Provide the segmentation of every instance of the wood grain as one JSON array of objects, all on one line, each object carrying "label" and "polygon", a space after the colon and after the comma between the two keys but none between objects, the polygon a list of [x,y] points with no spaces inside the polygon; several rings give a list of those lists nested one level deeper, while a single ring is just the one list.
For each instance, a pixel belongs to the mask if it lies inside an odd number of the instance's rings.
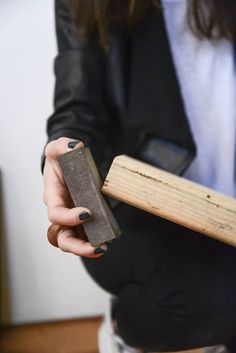
[{"label": "wood grain", "polygon": [[122,155],[115,158],[102,188],[102,192],[110,196],[141,209],[206,235],[236,247],[236,199],[224,195],[211,189],[143,163],[127,156]]}]

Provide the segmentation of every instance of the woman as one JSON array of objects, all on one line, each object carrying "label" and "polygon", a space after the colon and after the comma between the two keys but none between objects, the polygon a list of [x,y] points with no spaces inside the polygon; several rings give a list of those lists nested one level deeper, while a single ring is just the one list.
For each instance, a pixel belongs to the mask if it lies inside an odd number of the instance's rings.
[{"label": "woman", "polygon": [[95,249],[76,234],[71,227],[84,222],[92,216],[90,210],[83,207],[68,209],[68,197],[56,158],[61,154],[71,149],[87,145],[91,148],[101,172],[105,173],[114,155],[125,153],[167,170],[211,187],[232,196],[236,195],[235,165],[236,113],[235,97],[236,83],[235,69],[236,5],[234,1],[176,0],[150,1],[132,0],[117,1],[113,0],[56,0],[56,23],[59,53],[55,61],[56,84],[55,91],[55,111],[48,121],[49,142],[45,151],[46,158],[44,168],[45,192],[44,197],[51,223],[61,226],[58,241],[59,249],[81,256],[88,271],[97,283],[114,295],[116,299],[113,308],[114,330],[124,339],[116,344],[116,349],[132,351],[130,346],[150,351],[177,351],[225,343],[235,335],[236,319],[236,250],[228,246],[123,204],[115,205],[114,212],[123,232],[122,240],[113,242],[109,247],[106,243]]}]

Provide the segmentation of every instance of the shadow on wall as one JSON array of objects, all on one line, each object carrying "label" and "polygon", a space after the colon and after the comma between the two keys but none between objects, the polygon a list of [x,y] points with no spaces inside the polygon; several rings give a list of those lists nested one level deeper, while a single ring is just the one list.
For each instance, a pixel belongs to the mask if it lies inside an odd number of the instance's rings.
[{"label": "shadow on wall", "polygon": [[7,258],[6,253],[7,255],[6,246],[6,241],[5,237],[6,231],[5,233],[4,213],[3,196],[1,178],[1,170],[0,173],[0,257],[1,261],[0,266],[1,270],[0,275],[0,301],[1,299],[0,308],[0,321],[1,325],[5,325],[10,323],[10,316],[11,318],[10,309],[10,297],[8,277],[7,262]]}]

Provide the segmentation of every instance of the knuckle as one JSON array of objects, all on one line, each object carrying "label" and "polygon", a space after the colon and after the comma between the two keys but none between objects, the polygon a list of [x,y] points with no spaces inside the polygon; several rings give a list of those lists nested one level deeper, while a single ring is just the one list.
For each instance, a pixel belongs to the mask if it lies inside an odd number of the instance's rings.
[{"label": "knuckle", "polygon": [[61,137],[57,139],[58,144],[62,145],[63,146],[67,143],[69,139],[65,137]]},{"label": "knuckle", "polygon": [[48,212],[48,217],[49,221],[53,224],[56,224],[57,223],[55,215],[55,212],[53,210],[49,209]]},{"label": "knuckle", "polygon": [[71,253],[76,256],[81,256],[83,255],[79,252],[81,251],[72,251]]},{"label": "knuckle", "polygon": [[45,148],[45,155],[47,158],[54,157],[55,157],[56,152],[61,150],[65,147],[69,140],[69,138],[65,137],[61,137],[48,143]]},{"label": "knuckle", "polygon": [[48,143],[45,148],[45,154],[46,158],[48,158],[52,156],[55,149],[55,142],[57,141],[52,141]]},{"label": "knuckle", "polygon": [[48,206],[47,205],[48,201],[48,197],[46,191],[44,191],[43,194],[43,201],[44,205]]},{"label": "knuckle", "polygon": [[59,137],[57,140],[58,146],[59,146],[61,150],[65,149],[67,145],[70,140],[68,137]]},{"label": "knuckle", "polygon": [[68,252],[63,246],[59,246],[59,248],[62,252],[67,253]]},{"label": "knuckle", "polygon": [[68,225],[72,226],[76,226],[80,224],[81,223],[82,223],[79,218],[78,215],[76,208],[72,208],[74,209],[68,209],[65,215],[66,219],[67,219]]}]

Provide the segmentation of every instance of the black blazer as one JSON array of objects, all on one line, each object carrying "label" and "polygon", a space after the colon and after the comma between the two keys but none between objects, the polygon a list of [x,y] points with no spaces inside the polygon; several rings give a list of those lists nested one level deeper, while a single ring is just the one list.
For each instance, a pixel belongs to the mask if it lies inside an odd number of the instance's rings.
[{"label": "black blazer", "polygon": [[153,8],[136,24],[131,32],[119,30],[114,30],[109,33],[110,46],[107,53],[101,48],[95,35],[88,41],[81,39],[75,29],[70,17],[68,7],[68,0],[56,0],[56,28],[59,53],[55,60],[56,85],[55,90],[55,111],[48,120],[47,129],[50,141],[62,136],[74,138],[79,138],[89,145],[98,163],[106,169],[106,164],[111,162],[114,155],[125,153],[147,161],[169,171],[179,174],[183,172],[195,156],[195,147],[186,116],[182,99],[171,55],[163,17],[161,10]]}]

